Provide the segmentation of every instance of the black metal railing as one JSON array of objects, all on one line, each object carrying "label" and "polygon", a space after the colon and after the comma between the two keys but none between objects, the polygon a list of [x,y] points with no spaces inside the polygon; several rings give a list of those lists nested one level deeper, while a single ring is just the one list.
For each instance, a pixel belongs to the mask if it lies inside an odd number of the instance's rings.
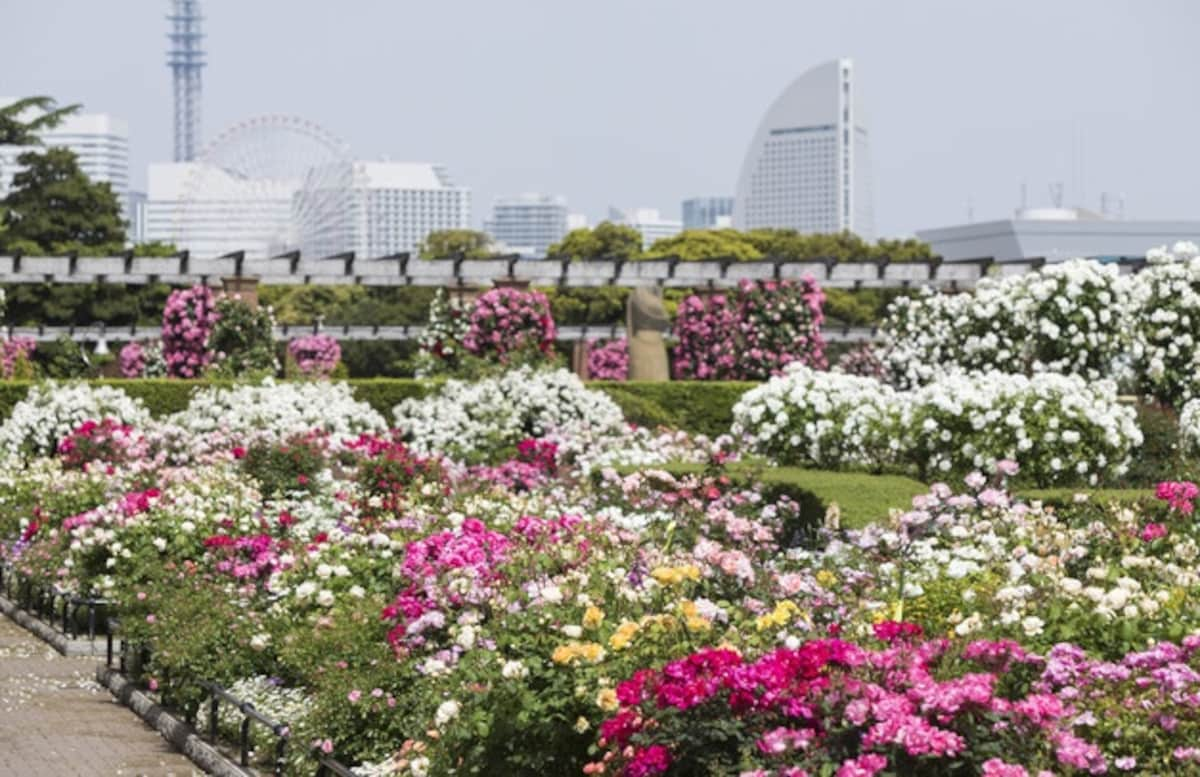
[{"label": "black metal railing", "polygon": [[198,684],[210,694],[209,702],[209,737],[211,742],[216,743],[219,739],[219,718],[221,702],[224,702],[236,709],[243,717],[238,727],[239,762],[241,766],[249,766],[250,746],[250,725],[255,722],[268,729],[275,738],[274,753],[274,775],[283,776],[286,766],[286,756],[290,733],[289,727],[284,723],[271,719],[255,709],[254,705],[233,695],[226,689],[215,683],[202,682]]},{"label": "black metal railing", "polygon": [[0,590],[4,590],[5,596],[23,609],[38,616],[40,620],[59,630],[67,637],[73,639],[81,637],[83,633],[79,627],[81,613],[86,610],[86,631],[88,639],[94,641],[97,634],[97,626],[111,604],[108,600],[98,597],[86,597],[63,589],[56,585],[45,585],[21,575],[10,566],[0,565]]}]

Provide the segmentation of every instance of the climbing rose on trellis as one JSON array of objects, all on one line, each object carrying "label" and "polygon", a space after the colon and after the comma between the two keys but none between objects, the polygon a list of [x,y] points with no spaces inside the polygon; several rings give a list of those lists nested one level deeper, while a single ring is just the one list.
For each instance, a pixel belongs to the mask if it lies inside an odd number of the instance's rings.
[{"label": "climbing rose on trellis", "polygon": [[820,334],[824,294],[812,278],[797,281],[743,281],[733,293],[705,297],[690,296],[679,305],[674,328],[677,344],[673,350],[673,365],[676,379],[763,380],[780,373],[786,365],[796,362],[818,369],[825,368],[824,342]]},{"label": "climbing rose on trellis", "polygon": [[482,357],[496,357],[502,362],[509,362],[515,355],[536,354],[552,358],[556,329],[548,300],[541,292],[502,287],[490,290],[478,298],[470,316],[468,329],[462,344],[472,354]]},{"label": "climbing rose on trellis", "polygon": [[172,377],[189,378],[199,377],[211,361],[212,355],[208,348],[209,336],[219,317],[215,305],[214,295],[208,287],[198,285],[189,289],[173,291],[168,298],[164,309],[162,331],[163,355],[168,375]]}]

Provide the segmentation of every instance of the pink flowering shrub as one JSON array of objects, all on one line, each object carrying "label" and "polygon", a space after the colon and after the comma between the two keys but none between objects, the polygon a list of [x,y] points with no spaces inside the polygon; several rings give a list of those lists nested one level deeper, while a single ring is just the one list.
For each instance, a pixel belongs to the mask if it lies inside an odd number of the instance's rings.
[{"label": "pink flowering shrub", "polygon": [[597,344],[593,340],[588,353],[588,376],[594,380],[604,380],[623,381],[628,378],[629,362],[628,344],[625,338],[620,338]]},{"label": "pink flowering shrub", "polygon": [[557,446],[554,442],[534,439],[526,439],[517,444],[517,456],[496,466],[475,466],[468,469],[469,481],[477,483],[482,483],[503,488],[515,492],[528,492],[548,482],[557,471]]},{"label": "pink flowering shrub", "polygon": [[86,470],[94,463],[105,465],[110,469],[144,457],[149,449],[144,437],[129,426],[107,416],[100,421],[88,420],[78,426],[58,443],[57,451],[65,469]]},{"label": "pink flowering shrub", "polygon": [[743,281],[732,295],[718,294],[703,298],[692,295],[679,304],[674,329],[677,344],[671,352],[675,377],[681,379],[734,380],[763,380],[777,374],[788,364],[796,362],[815,368],[825,368],[824,342],[820,334],[824,294],[812,278],[799,281]]},{"label": "pink flowering shrub", "polygon": [[1060,644],[1051,649],[1034,691],[1060,699],[1064,705],[1075,706],[1077,725],[1086,726],[1091,739],[1104,743],[1105,753],[1112,758],[1116,773],[1161,774],[1196,774],[1200,766],[1200,635],[1189,635],[1178,643],[1166,641],[1127,654],[1116,662],[1092,659],[1074,645]]},{"label": "pink flowering shrub", "polygon": [[780,648],[752,660],[731,649],[707,648],[666,664],[661,670],[642,669],[616,687],[619,710],[599,727],[602,756],[585,771],[613,775],[735,774],[774,777],[887,775],[1030,775],[1058,773],[1103,773],[1107,766],[1099,748],[1072,732],[1077,710],[1059,696],[1042,691],[1022,692],[1022,677],[1033,674],[1040,663],[1013,643],[975,643],[953,653],[945,639],[922,641],[911,624],[891,624],[879,630],[888,640],[883,648],[867,648],[835,639],[811,640],[793,648]]},{"label": "pink flowering shrub", "polygon": [[522,358],[543,359],[553,357],[556,328],[546,296],[540,292],[501,287],[490,290],[478,298],[470,315],[468,327],[462,345],[471,353],[479,357],[495,358],[504,364]]},{"label": "pink flowering shrub", "polygon": [[131,341],[120,349],[118,360],[122,378],[139,378],[143,376],[145,371],[145,353],[142,345],[136,341]]},{"label": "pink flowering shrub", "polygon": [[874,347],[869,344],[864,344],[844,353],[838,360],[834,369],[839,372],[856,376],[873,378],[882,381],[886,380],[888,374],[886,366],[879,357]]},{"label": "pink flowering shrub", "polygon": [[162,330],[163,355],[168,376],[183,378],[199,378],[212,360],[212,354],[208,348],[208,339],[219,318],[212,289],[199,285],[188,289],[172,291],[164,307]]},{"label": "pink flowering shrub", "polygon": [[15,337],[3,341],[3,349],[0,355],[0,368],[5,379],[11,379],[22,376],[15,375],[18,371],[18,366],[21,362],[25,362],[25,369],[29,370],[29,364],[37,347],[36,341],[31,338]]},{"label": "pink flowering shrub", "polygon": [[1187,481],[1180,482],[1170,481],[1165,481],[1157,484],[1156,489],[1156,498],[1168,503],[1169,507],[1185,516],[1190,516],[1194,510],[1194,501],[1200,493],[1200,488],[1194,483]]},{"label": "pink flowering shrub", "polygon": [[329,335],[316,334],[292,339],[288,345],[288,352],[294,360],[301,376],[328,379],[341,361],[341,348],[337,340]]}]

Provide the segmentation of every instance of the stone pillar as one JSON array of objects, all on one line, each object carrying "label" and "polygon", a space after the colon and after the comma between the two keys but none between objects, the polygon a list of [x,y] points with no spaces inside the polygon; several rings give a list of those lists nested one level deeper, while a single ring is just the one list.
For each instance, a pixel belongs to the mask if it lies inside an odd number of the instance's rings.
[{"label": "stone pillar", "polygon": [[665,381],[671,378],[663,334],[669,329],[670,323],[663,305],[661,288],[650,289],[641,287],[633,290],[628,299],[627,306],[626,332],[629,354],[629,380]]},{"label": "stone pillar", "polygon": [[586,339],[581,339],[573,343],[571,361],[571,369],[580,379],[586,381],[590,379],[589,362],[590,345]]},{"label": "stone pillar", "polygon": [[239,298],[255,311],[258,307],[258,290],[259,276],[231,276],[221,278],[223,294],[232,298]]}]

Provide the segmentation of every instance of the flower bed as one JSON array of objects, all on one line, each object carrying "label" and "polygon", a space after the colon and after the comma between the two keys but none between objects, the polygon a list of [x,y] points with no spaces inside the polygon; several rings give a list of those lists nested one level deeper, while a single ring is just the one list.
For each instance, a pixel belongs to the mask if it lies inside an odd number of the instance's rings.
[{"label": "flower bed", "polygon": [[[291,727],[290,774],[314,772],[307,748],[332,753],[364,774],[857,775],[1176,773],[1195,771],[1200,689],[1200,534],[1192,506],[1200,490],[1187,482],[1165,482],[1156,500],[1114,507],[1072,500],[1054,507],[1017,501],[1007,490],[1008,463],[991,476],[972,472],[958,489],[942,483],[860,530],[794,531],[822,520],[800,502],[724,469],[725,443],[627,428],[609,401],[566,375],[523,371],[479,385],[456,384],[399,409],[395,433],[341,385],[324,382],[209,390],[178,416],[151,421],[145,413],[78,421],[34,399],[0,430],[0,439],[51,439],[67,417],[72,423],[47,447],[17,445],[0,471],[0,553],[22,575],[116,602],[126,638],[153,646],[141,678],[166,705],[199,715],[205,696],[200,680],[240,689]],[[840,406],[806,375],[794,393],[807,407]],[[691,458],[699,471],[672,476],[654,462]],[[638,467],[625,475],[607,467],[624,462]]]}]

